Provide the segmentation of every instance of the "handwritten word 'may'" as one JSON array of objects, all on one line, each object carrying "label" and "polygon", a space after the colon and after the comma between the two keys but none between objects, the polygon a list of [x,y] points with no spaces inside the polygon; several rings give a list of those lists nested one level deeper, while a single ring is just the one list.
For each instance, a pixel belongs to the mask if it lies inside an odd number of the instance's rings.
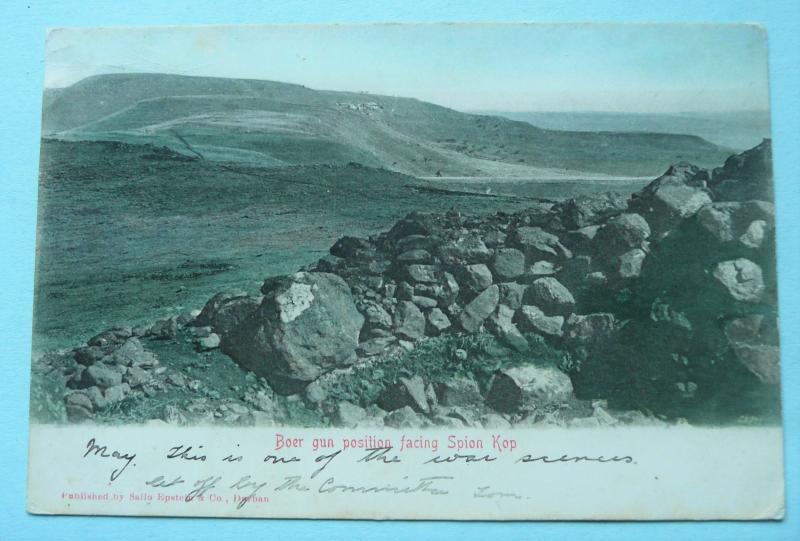
[{"label": "handwritten word 'may'", "polygon": [[136,454],[132,454],[124,451],[115,451],[109,452],[107,446],[97,444],[95,439],[91,438],[87,443],[85,452],[82,458],[86,458],[91,455],[105,459],[113,459],[123,461],[124,465],[120,468],[116,468],[111,472],[110,481],[113,482],[118,479],[121,474],[126,470],[136,457]]}]

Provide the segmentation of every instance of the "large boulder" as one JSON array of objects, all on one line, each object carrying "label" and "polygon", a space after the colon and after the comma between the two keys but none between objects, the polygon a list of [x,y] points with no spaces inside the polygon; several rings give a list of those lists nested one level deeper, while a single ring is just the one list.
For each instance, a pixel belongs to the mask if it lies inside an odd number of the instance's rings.
[{"label": "large boulder", "polygon": [[325,273],[298,272],[292,275],[267,280],[262,288],[264,298],[258,309],[232,332],[223,337],[222,349],[240,365],[265,378],[277,393],[292,394],[300,391],[305,385],[333,369],[351,364],[356,358],[355,352],[364,318],[357,310],[348,286],[339,276]]},{"label": "large boulder", "polygon": [[661,238],[677,226],[681,221],[694,215],[704,206],[712,201],[709,191],[706,185],[709,178],[708,172],[695,166],[687,164],[680,164],[669,168],[665,174],[652,182],[642,190],[633,195],[629,206],[632,211],[641,214],[647,222],[656,238]]},{"label": "large boulder", "polygon": [[771,140],[765,139],[762,143],[753,148],[728,158],[723,166],[714,170],[709,185],[716,199],[727,201],[741,201],[755,199],[771,201],[773,199],[772,176]]},{"label": "large boulder", "polygon": [[561,403],[570,399],[574,393],[570,378],[563,372],[552,366],[543,366],[527,365],[506,369],[498,372],[492,377],[487,395],[487,404],[495,410],[505,413],[514,413],[530,411],[542,406]]},{"label": "large boulder", "polygon": [[717,264],[713,272],[714,277],[725,289],[731,297],[737,301],[755,303],[761,301],[765,291],[765,287],[761,269],[756,263],[744,258],[726,261]]},{"label": "large boulder", "polygon": [[234,329],[257,309],[261,301],[261,296],[249,296],[242,292],[224,292],[216,295],[209,300],[203,308],[199,316],[194,320],[193,325],[199,327],[211,327],[217,335],[223,336]]}]

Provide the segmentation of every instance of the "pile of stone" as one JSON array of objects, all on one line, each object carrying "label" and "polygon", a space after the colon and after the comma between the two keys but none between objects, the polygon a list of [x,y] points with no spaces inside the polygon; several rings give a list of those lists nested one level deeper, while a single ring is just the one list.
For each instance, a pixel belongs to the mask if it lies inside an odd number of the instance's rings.
[{"label": "pile of stone", "polygon": [[[512,367],[500,367],[483,393],[474,381],[426,382],[417,377],[401,379],[386,388],[376,406],[398,418],[386,417],[385,424],[400,426],[420,416],[437,425],[455,417],[479,426],[473,417],[503,414],[523,420],[527,411],[568,402],[576,394],[595,399],[613,398],[618,393],[694,396],[707,391],[701,367],[675,371],[672,363],[712,355],[723,364],[732,359],[762,384],[775,387],[779,373],[775,310],[773,215],[769,161],[769,143],[729,159],[723,167],[710,172],[690,165],[676,165],[631,198],[610,194],[579,197],[558,203],[540,203],[520,213],[467,217],[454,210],[443,214],[411,213],[386,232],[369,238],[343,236],[330,248],[330,255],[295,274],[267,279],[257,297],[238,292],[218,294],[191,321],[199,351],[219,347],[243,368],[263,377],[278,395],[303,395],[312,407],[324,381],[352,366],[394,356],[400,358],[422,340],[449,334],[488,332],[518,357],[529,351],[531,336],[538,336],[583,360],[587,368],[580,375],[538,365],[536,358]],[[157,361],[141,351],[136,335],[112,330],[75,351],[76,369],[69,386],[81,390],[66,397],[71,416],[77,418],[144,386]],[[369,416],[360,404],[326,405],[331,418],[345,424]],[[174,319],[154,325],[147,333],[154,337],[168,337],[178,322]],[[451,411],[469,404],[471,415]],[[622,376],[639,371],[642,378]]]}]

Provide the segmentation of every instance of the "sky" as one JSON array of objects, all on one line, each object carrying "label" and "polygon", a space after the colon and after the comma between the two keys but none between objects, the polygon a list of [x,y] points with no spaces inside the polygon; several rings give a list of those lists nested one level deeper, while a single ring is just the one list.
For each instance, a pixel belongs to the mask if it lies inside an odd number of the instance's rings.
[{"label": "sky", "polygon": [[616,24],[536,25],[469,24],[395,25],[225,26],[58,29],[50,31],[46,45],[45,87],[66,87],[88,76],[106,73],[146,72],[274,80],[300,84],[316,89],[358,91],[415,98],[464,111],[599,111],[651,113],[768,110],[767,33],[754,25],[624,25]]}]

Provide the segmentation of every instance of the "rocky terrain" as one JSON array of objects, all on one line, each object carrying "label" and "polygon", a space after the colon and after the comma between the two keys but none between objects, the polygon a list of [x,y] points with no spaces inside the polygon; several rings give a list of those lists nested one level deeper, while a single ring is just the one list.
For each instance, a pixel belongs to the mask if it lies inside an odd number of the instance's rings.
[{"label": "rocky terrain", "polygon": [[365,238],[342,236],[330,249],[330,254],[296,273],[266,278],[258,296],[235,291],[218,293],[201,308],[142,326],[110,328],[74,350],[49,352],[34,362],[33,414],[43,420],[116,422],[158,420],[174,423],[218,423],[409,427],[603,426],[624,423],[690,422],[699,424],[766,423],[779,419],[779,361],[770,144],[768,140],[711,171],[687,164],[675,165],[632,197],[604,194],[534,204],[522,211],[468,216],[454,210],[444,213],[411,213],[383,233]]}]

